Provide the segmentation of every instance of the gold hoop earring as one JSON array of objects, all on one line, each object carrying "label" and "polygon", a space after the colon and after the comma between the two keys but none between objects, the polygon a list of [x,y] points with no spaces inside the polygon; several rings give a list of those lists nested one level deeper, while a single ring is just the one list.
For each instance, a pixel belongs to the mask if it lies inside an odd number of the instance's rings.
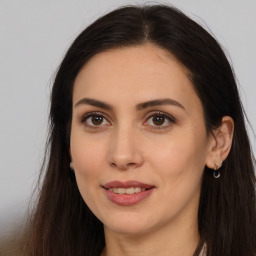
[{"label": "gold hoop earring", "polygon": [[213,177],[216,179],[220,177],[220,173],[219,168],[221,168],[222,164],[222,160],[220,163],[220,166],[217,165],[215,161],[213,162],[214,164],[214,168]]}]

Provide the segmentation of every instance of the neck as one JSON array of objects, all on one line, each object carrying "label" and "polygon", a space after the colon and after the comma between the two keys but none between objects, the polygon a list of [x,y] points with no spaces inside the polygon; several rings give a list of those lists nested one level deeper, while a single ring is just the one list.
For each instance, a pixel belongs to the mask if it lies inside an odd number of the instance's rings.
[{"label": "neck", "polygon": [[160,229],[149,232],[146,234],[125,234],[115,233],[114,231],[110,230],[105,227],[105,234],[106,246],[101,256],[147,256],[156,256],[154,255],[163,256],[192,256],[195,251],[200,239],[198,229],[197,222],[193,223],[189,222],[184,225],[180,225],[180,223],[176,223],[176,225],[166,225]]}]

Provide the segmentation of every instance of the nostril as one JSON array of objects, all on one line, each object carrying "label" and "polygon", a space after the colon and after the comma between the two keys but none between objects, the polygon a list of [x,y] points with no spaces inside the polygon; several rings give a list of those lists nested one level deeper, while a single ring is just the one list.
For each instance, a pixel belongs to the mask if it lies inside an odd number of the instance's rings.
[{"label": "nostril", "polygon": [[117,165],[113,162],[112,161],[110,165],[113,167],[117,167]]},{"label": "nostril", "polygon": [[136,165],[136,163],[131,163],[133,162],[129,163],[119,163],[111,162],[111,167],[117,168],[123,170],[125,170],[129,168],[137,166]]},{"label": "nostril", "polygon": [[135,165],[135,163],[128,163],[127,166],[131,166]]}]

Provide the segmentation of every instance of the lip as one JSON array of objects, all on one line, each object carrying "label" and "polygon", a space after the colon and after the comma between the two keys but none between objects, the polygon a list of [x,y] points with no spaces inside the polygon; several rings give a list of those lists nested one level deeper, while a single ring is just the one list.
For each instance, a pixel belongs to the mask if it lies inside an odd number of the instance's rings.
[{"label": "lip", "polygon": [[155,186],[150,184],[146,184],[135,180],[132,180],[128,181],[124,181],[126,182],[118,181],[113,181],[106,183],[103,187],[108,189],[111,188],[126,188],[135,187],[139,187],[147,189],[154,188]]},{"label": "lip", "polygon": [[[118,205],[123,206],[129,206],[137,204],[151,195],[151,193],[155,190],[155,186],[153,185],[147,184],[137,181],[128,181],[124,182],[118,181],[113,181],[106,183],[103,187],[105,191],[107,198],[112,202]],[[138,193],[130,194],[118,194],[113,192],[108,189],[111,188],[129,188],[132,187],[139,187],[147,189]]]}]

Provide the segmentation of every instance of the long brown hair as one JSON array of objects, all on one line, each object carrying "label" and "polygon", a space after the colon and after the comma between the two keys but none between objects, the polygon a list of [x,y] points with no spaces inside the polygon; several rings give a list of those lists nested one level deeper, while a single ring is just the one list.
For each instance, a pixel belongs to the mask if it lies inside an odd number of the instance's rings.
[{"label": "long brown hair", "polygon": [[[243,110],[232,69],[222,49],[215,39],[203,28],[180,11],[172,7],[163,5],[148,5],[122,7],[98,19],[81,33],[69,48],[59,68],[53,85],[51,99],[49,137],[45,163],[42,169],[43,180],[38,200],[26,231],[27,237],[25,244],[25,251],[28,256],[54,256],[58,255],[67,256],[94,256],[99,255],[105,245],[103,225],[89,209],[80,194],[76,185],[72,180],[69,167],[70,161],[69,149],[70,127],[72,115],[72,93],[74,80],[82,66],[94,55],[108,49],[142,44],[150,42],[168,51],[178,59],[189,71],[189,76],[203,105],[206,130],[210,132],[219,125],[223,116],[232,116],[235,126],[233,141],[230,153],[220,170],[222,176],[218,179],[212,178],[212,171],[205,166],[198,215],[198,220],[201,243],[207,243],[207,256],[231,256],[240,255],[253,256],[256,252],[256,220],[255,177],[252,153],[245,125]],[[194,255],[198,255],[199,247]]]}]

